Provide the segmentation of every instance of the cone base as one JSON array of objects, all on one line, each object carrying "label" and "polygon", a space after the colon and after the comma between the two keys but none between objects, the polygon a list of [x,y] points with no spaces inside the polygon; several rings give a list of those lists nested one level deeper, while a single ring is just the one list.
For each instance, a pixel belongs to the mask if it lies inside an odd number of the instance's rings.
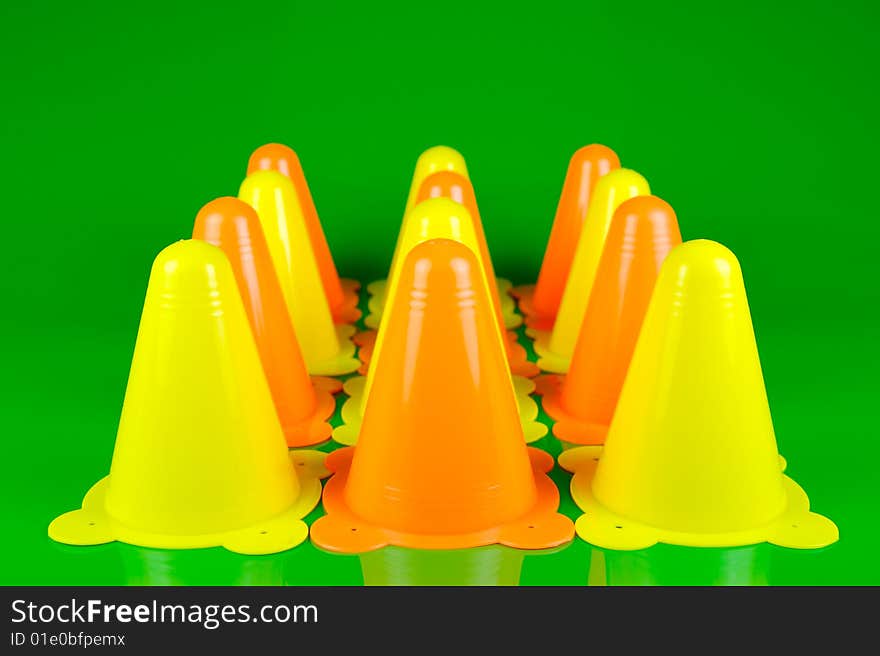
[{"label": "cone base", "polygon": [[337,307],[332,309],[333,320],[335,325],[353,324],[360,319],[362,313],[358,308],[360,283],[358,281],[349,279],[340,279],[340,283],[343,293],[343,300]]},{"label": "cone base", "polygon": [[86,495],[81,509],[66,513],[58,517],[49,525],[48,534],[53,541],[77,546],[102,544],[117,541],[137,546],[162,549],[188,549],[222,547],[232,552],[249,555],[271,554],[291,549],[304,541],[308,535],[308,526],[301,520],[318,505],[321,495],[321,479],[329,474],[323,463],[326,454],[315,451],[301,450],[290,452],[291,462],[299,476],[300,494],[292,506],[280,514],[247,527],[225,532],[200,535],[169,535],[149,532],[129,527],[117,521],[107,513],[105,501],[110,478],[106,477],[97,482]]},{"label": "cone base", "polygon": [[542,396],[542,406],[546,414],[550,416],[555,422],[552,429],[554,435],[565,442],[578,445],[603,445],[608,432],[609,426],[594,422],[585,421],[571,414],[561,404],[561,393],[564,376],[558,375],[544,375],[535,379],[536,385],[536,393]]},{"label": "cone base", "polygon": [[[385,306],[387,284],[387,280],[380,280],[367,284],[367,290],[371,295],[368,301],[368,313],[364,320],[364,324],[369,328],[378,329]],[[510,293],[513,284],[508,280],[501,278],[496,278],[496,284],[498,289],[502,318],[507,329],[514,329],[522,325],[522,318],[516,311],[516,305]]]},{"label": "cone base", "polygon": [[328,456],[326,465],[334,474],[325,487],[323,501],[327,514],[312,525],[311,536],[314,545],[329,551],[344,553],[362,553],[388,546],[395,546],[419,549],[460,549],[495,544],[500,544],[519,549],[544,549],[565,544],[574,537],[572,521],[558,512],[559,494],[555,485],[546,473],[553,467],[552,457],[542,451],[532,448],[528,449],[534,472],[537,491],[537,502],[529,512],[510,524],[477,532],[457,535],[425,535],[400,532],[365,523],[348,508],[344,498],[344,492],[354,450],[348,448],[335,451]]},{"label": "cone base", "polygon": [[316,406],[311,416],[296,424],[282,426],[289,447],[301,447],[318,445],[329,440],[332,432],[332,427],[327,420],[335,413],[336,401],[334,395],[342,390],[342,382],[334,378],[314,376],[311,379],[316,399]]},{"label": "cone base", "polygon": [[336,376],[348,374],[357,370],[361,362],[355,357],[356,345],[351,339],[357,330],[354,326],[347,324],[335,325],[339,349],[334,357],[320,362],[308,364],[307,368],[310,375],[317,376]]},{"label": "cone base", "polygon": [[512,287],[511,281],[503,278],[496,278],[496,285],[499,297],[501,313],[505,328],[510,329],[517,329],[523,322],[523,317],[516,312],[516,304],[513,298],[510,294]]},{"label": "cone base", "polygon": [[[540,371],[536,364],[529,361],[525,347],[518,343],[516,332],[508,331],[504,334],[508,341],[505,347],[509,367],[512,375],[532,378],[538,375]],[[358,356],[362,363],[358,370],[361,375],[367,375],[375,346],[377,331],[373,330],[358,332],[352,339],[358,346]]]},{"label": "cone base", "polygon": [[[558,459],[561,467],[574,473],[571,483],[571,496],[584,513],[575,523],[577,534],[588,543],[601,548],[625,551],[643,549],[660,542],[673,545],[700,547],[736,547],[766,542],[783,547],[801,549],[815,549],[831,545],[839,539],[838,529],[830,519],[809,510],[809,500],[804,490],[793,479],[783,475],[783,484],[787,499],[786,509],[771,523],[746,530],[726,533],[686,533],[646,525],[619,515],[602,505],[592,494],[592,481],[603,448],[586,446],[563,452]],[[780,459],[780,465],[784,467],[784,460]]]},{"label": "cone base", "polygon": [[[342,405],[341,414],[343,424],[333,430],[332,436],[335,441],[345,445],[354,446],[357,442],[363,418],[361,411],[366,383],[366,376],[357,376],[344,381],[343,390],[349,397]],[[519,376],[513,376],[512,380],[522,426],[526,443],[531,443],[546,435],[548,431],[547,426],[537,420],[539,411],[537,403],[530,395],[536,387],[533,380]]]},{"label": "cone base", "polygon": [[378,329],[384,307],[386,294],[387,280],[378,280],[368,284],[366,288],[370,296],[367,303],[368,313],[364,319],[364,324],[367,328]]},{"label": "cone base", "polygon": [[526,332],[528,336],[532,337],[534,350],[538,357],[537,364],[540,369],[547,372],[563,374],[568,372],[570,365],[571,357],[555,352],[550,348],[550,344],[552,333],[548,331],[527,328]]},{"label": "cone base", "polygon": [[510,288],[509,295],[518,300],[518,309],[523,317],[523,321],[527,327],[527,333],[529,332],[528,328],[547,331],[552,330],[555,319],[555,315],[549,315],[542,312],[535,307],[534,300],[535,285],[523,285]]}]

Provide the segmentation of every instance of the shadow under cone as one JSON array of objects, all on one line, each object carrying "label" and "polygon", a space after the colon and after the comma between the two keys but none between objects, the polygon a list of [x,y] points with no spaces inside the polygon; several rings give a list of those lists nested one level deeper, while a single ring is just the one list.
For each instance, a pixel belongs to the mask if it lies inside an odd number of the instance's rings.
[{"label": "shadow under cone", "polygon": [[289,455],[229,261],[220,249],[199,240],[180,241],[162,250],[153,264],[124,402],[109,476],[98,482],[85,497],[82,509],[58,517],[49,526],[49,536],[56,541],[77,545],[98,544],[115,540],[154,548],[192,548],[222,546],[235,552],[255,554],[283,551],[303,542],[309,532],[301,518],[314,508],[320,498],[323,453],[303,450]]},{"label": "shadow under cone", "polygon": [[197,213],[192,236],[222,248],[231,263],[269,386],[288,446],[299,447],[321,443],[330,438],[331,427],[327,420],[335,411],[334,394],[342,389],[342,383],[333,378],[309,377],[292,325],[256,212],[247,204],[235,198],[225,197],[209,202]]},{"label": "shadow under cone", "polygon": [[809,511],[808,497],[794,481],[783,475],[740,268],[732,252],[714,241],[696,240],[672,249],[661,269],[604,448],[584,446],[561,454],[560,465],[575,473],[571,486],[572,496],[585,513],[577,522],[578,534],[593,545],[610,549],[635,550],[660,542],[691,546],[735,546],[765,542],[793,548],[819,548],[838,540],[837,528],[829,519]]},{"label": "shadow under cone", "polygon": [[[465,161],[462,155],[455,149],[442,145],[429,148],[420,155],[416,163],[408,194],[401,226],[393,253],[389,271],[393,271],[398,264],[397,260],[406,255],[401,252],[401,241],[405,230],[407,218],[411,210],[416,204],[416,197],[424,179],[437,171],[450,171],[458,173],[467,178],[468,173]],[[368,328],[377,328],[386,297],[388,279],[371,282],[366,288],[371,295],[371,313],[366,316],[364,323]]]},{"label": "shadow under cone", "polygon": [[552,431],[560,440],[580,444],[603,444],[605,439],[660,268],[668,252],[682,241],[674,211],[666,202],[655,196],[640,196],[623,202],[614,214],[568,374],[543,376],[536,381],[537,392],[543,395],[543,409],[556,421]]},{"label": "shadow under cone", "polygon": [[288,311],[309,372],[316,375],[339,375],[354,372],[360,363],[355,357],[355,345],[350,339],[356,328],[349,325],[335,325],[327,300],[308,232],[293,183],[284,175],[276,171],[256,171],[247,176],[240,188],[238,197],[256,209],[285,299]]},{"label": "shadow under cone", "polygon": [[[473,253],[478,262],[480,277],[474,281],[482,281],[486,299],[491,297],[477,243],[472,219],[466,207],[448,198],[431,198],[416,205],[409,215],[401,241],[401,252],[405,255],[420,244],[433,239],[450,239],[461,243]],[[387,314],[384,314],[369,356],[371,364],[365,377],[349,378],[343,386],[349,397],[343,405],[341,414],[344,423],[333,431],[333,437],[338,442],[351,445],[357,442],[368,398],[374,385],[376,366],[382,355],[386,338]],[[546,434],[548,428],[538,420],[538,405],[529,395],[536,388],[532,381],[521,376],[512,376],[507,366],[508,375],[514,388],[526,440],[530,442],[538,439]],[[398,267],[391,271],[388,292],[389,308],[395,301],[404,260],[400,258]],[[486,309],[490,314],[499,345],[507,352],[505,341],[506,331],[500,326],[494,304],[490,300]],[[371,348],[360,337],[362,348]]]},{"label": "shadow under cone", "polygon": [[517,405],[478,257],[462,243],[438,238],[415,246],[405,258],[397,294],[387,316],[387,349],[376,363],[376,376],[357,447],[335,451],[327,459],[327,467],[336,473],[325,488],[324,506],[328,514],[312,526],[313,543],[327,550],[358,553],[392,545],[416,548],[443,549],[464,548],[498,543],[519,548],[544,549],[567,542],[573,534],[571,521],[557,512],[559,493],[546,473],[553,466],[548,454],[525,446]]},{"label": "shadow under cone", "polygon": [[624,201],[637,196],[650,194],[648,182],[635,171],[619,168],[603,176],[596,182],[574,255],[569,275],[552,331],[545,331],[527,328],[526,332],[534,338],[534,348],[539,357],[538,364],[543,370],[558,373],[567,372],[584,317],[608,231],[614,212]]},{"label": "shadow under cone", "polygon": [[360,311],[357,307],[359,283],[353,280],[340,279],[298,156],[293,149],[279,143],[270,143],[259,147],[251,155],[248,162],[247,175],[260,170],[274,170],[288,177],[294,184],[301,214],[305,223],[329,307],[336,324],[353,323],[360,318]]},{"label": "shadow under cone", "polygon": [[620,168],[619,158],[613,150],[600,144],[591,144],[576,151],[570,160],[536,284],[513,288],[511,292],[519,301],[519,307],[525,316],[526,324],[535,329],[548,331],[552,329],[569,275],[574,254],[597,180],[612,170]]}]

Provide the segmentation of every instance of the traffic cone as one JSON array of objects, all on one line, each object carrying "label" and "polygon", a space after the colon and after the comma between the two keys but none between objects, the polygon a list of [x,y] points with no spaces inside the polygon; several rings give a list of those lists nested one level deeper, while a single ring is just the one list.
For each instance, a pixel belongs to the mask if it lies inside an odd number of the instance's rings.
[{"label": "traffic cone", "polygon": [[562,453],[559,464],[576,473],[570,486],[574,500],[586,513],[576,522],[579,536],[601,548],[628,550],[645,548],[659,542],[689,546],[729,547],[767,542],[786,547],[817,548],[837,541],[838,529],[829,519],[809,511],[809,501],[803,489],[782,473],[740,268],[734,254],[716,242],[701,240],[684,243],[671,251],[661,269],[604,448],[582,447]]},{"label": "traffic cone", "polygon": [[389,547],[372,551],[359,555],[365,586],[518,586],[525,557],[525,551],[496,544],[466,549],[440,550],[429,550]]},{"label": "traffic cone", "polygon": [[[416,204],[416,197],[424,179],[433,173],[446,170],[456,172],[468,178],[466,164],[464,158],[457,150],[446,146],[434,146],[424,151],[417,160],[406,203],[403,222],[399,231],[389,270],[393,272],[397,267],[397,261],[401,254],[401,239],[405,231],[406,219],[412,209]],[[367,291],[371,294],[370,303],[370,312],[364,320],[365,325],[369,328],[377,328],[385,302],[387,280],[378,280],[367,285]]]},{"label": "traffic cone", "polygon": [[247,176],[241,186],[238,197],[249,204],[257,211],[282,290],[291,320],[310,374],[317,375],[340,375],[353,372],[358,368],[359,362],[355,357],[355,345],[350,339],[356,328],[349,325],[335,325],[324,291],[305,221],[299,209],[296,191],[290,179],[276,171],[256,171]]},{"label": "traffic cone", "polygon": [[299,447],[321,443],[330,438],[331,426],[326,420],[335,412],[334,394],[342,389],[342,383],[334,378],[316,377],[310,379],[286,308],[283,296],[255,210],[237,198],[225,197],[210,202],[201,209],[197,216],[193,230],[193,237],[220,247],[226,254],[232,265],[263,367],[288,446]]},{"label": "traffic cone", "polygon": [[522,324],[522,317],[516,313],[513,298],[507,293],[511,287],[510,281],[496,277],[473,187],[470,180],[466,176],[447,170],[434,173],[424,179],[417,194],[416,201],[420,202],[432,198],[442,197],[449,198],[465,206],[472,217],[480,254],[485,270],[493,302],[501,319],[501,324],[504,328],[513,329]]},{"label": "traffic cone", "polygon": [[575,252],[569,275],[552,331],[546,331],[529,328],[525,331],[534,338],[534,349],[539,356],[538,365],[543,370],[558,373],[567,372],[581,326],[610,223],[614,212],[625,200],[650,193],[647,181],[633,170],[618,168],[599,178],[595,185],[587,214]]},{"label": "traffic cone", "polygon": [[353,280],[340,279],[317,212],[313,199],[297,154],[290,147],[276,143],[270,143],[259,147],[250,156],[247,169],[247,175],[260,170],[274,170],[288,177],[294,184],[297,201],[296,208],[290,211],[298,211],[305,224],[329,307],[336,324],[355,323],[362,315],[357,307],[359,283]]},{"label": "traffic cone", "polygon": [[525,446],[515,399],[481,267],[476,254],[460,242],[438,239],[419,244],[406,255],[396,295],[387,315],[386,351],[374,362],[376,374],[357,448],[333,451],[326,463],[335,474],[325,487],[324,506],[327,513],[312,526],[312,540],[319,548],[357,554],[390,545],[431,549],[459,549],[497,543],[527,549],[549,548],[569,541],[574,532],[570,520],[556,512],[560,500],[557,489],[546,473],[553,465],[548,454]]},{"label": "traffic cone", "polygon": [[[426,241],[439,238],[455,240],[465,245],[476,257],[483,275],[479,278],[485,288],[487,299],[490,294],[479,252],[472,220],[466,207],[448,198],[432,198],[417,204],[408,216],[401,240],[401,252],[404,256],[417,245]],[[371,365],[365,377],[350,378],[344,384],[344,390],[349,397],[343,405],[341,412],[343,424],[333,431],[333,438],[340,443],[352,445],[356,443],[367,402],[374,381],[375,363],[380,359],[383,348],[386,320],[384,315],[371,351],[369,345],[362,347]],[[539,411],[536,401],[529,395],[536,389],[533,381],[518,375],[511,378],[519,408],[526,440],[531,442],[546,434],[548,428],[536,419]],[[390,272],[388,291],[389,307],[396,295],[404,258],[400,257],[396,268]],[[493,323],[499,343],[509,352],[510,340],[505,340],[504,332],[499,324],[494,306],[490,300],[489,313],[494,319]]]},{"label": "traffic cone", "polygon": [[86,495],[81,509],[61,515],[50,524],[48,532],[52,540],[75,545],[101,544],[114,540],[154,548],[193,548],[223,546],[228,550],[252,555],[286,550],[305,540],[309,529],[301,519],[316,506],[320,496],[323,454],[313,451],[288,451],[229,261],[220,249],[197,239],[171,244],[156,257],[150,277],[109,476],[98,482]]},{"label": "traffic cone", "polygon": [[570,367],[567,375],[545,375],[536,380],[538,393],[543,395],[543,409],[556,421],[552,431],[559,439],[575,444],[603,444],[610,424],[660,267],[670,249],[682,242],[675,213],[666,202],[655,196],[639,196],[621,203],[612,220]]},{"label": "traffic cone", "polygon": [[536,284],[516,287],[511,290],[511,294],[518,299],[521,312],[525,315],[525,324],[533,328],[548,331],[552,329],[569,275],[575,251],[595,185],[598,179],[612,170],[620,168],[619,158],[614,151],[600,144],[591,144],[576,151],[570,161]]}]

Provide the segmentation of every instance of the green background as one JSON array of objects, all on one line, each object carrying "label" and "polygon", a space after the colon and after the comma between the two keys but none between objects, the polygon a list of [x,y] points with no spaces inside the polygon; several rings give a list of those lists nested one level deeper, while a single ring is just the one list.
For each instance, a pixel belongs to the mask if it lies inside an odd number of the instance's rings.
[{"label": "green background", "polygon": [[[529,584],[666,583],[877,584],[877,384],[877,69],[877,10],[868,2],[651,2],[431,3],[279,2],[255,3],[4,3],[0,15],[3,245],[0,284],[3,539],[0,548],[0,584],[229,583],[358,584],[364,581],[480,580]],[[307,544],[280,556],[245,558],[218,550],[173,553],[117,545],[73,549],[49,542],[45,527],[56,514],[78,506],[83,494],[108,468],[149,267],[161,247],[189,234],[196,211],[213,196],[235,194],[251,150],[267,140],[288,143],[299,152],[341,274],[366,281],[385,276],[416,156],[425,148],[443,142],[465,153],[497,271],[515,282],[534,282],[570,154],[586,142],[609,144],[676,208],[685,239],[712,237],[733,249],[742,262],[779,443],[792,475],[810,493],[814,509],[836,520],[841,542],[817,553],[765,547],[733,550],[693,550],[663,546],[634,554],[601,553],[578,541],[556,553],[521,558],[491,549],[442,557],[391,551],[367,560],[325,554]],[[566,514],[578,515],[567,494],[568,475],[556,470]],[[547,437],[537,445],[556,453],[559,443]]]}]

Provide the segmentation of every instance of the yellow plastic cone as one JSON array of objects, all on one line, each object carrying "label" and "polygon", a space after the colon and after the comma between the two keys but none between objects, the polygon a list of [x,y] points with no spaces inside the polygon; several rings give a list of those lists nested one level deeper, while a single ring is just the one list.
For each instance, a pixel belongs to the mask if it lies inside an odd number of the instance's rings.
[{"label": "yellow plastic cone", "polygon": [[[447,198],[432,198],[417,204],[408,215],[401,238],[401,256],[398,266],[390,273],[387,296],[389,307],[395,298],[403,262],[407,254],[417,245],[433,239],[450,239],[462,243],[471,250],[480,264],[488,296],[489,292],[472,219],[464,206]],[[359,376],[346,380],[343,389],[349,396],[342,408],[343,425],[334,429],[333,436],[336,441],[349,445],[356,443],[368,397],[373,383],[374,372],[382,353],[387,315],[383,315],[371,358],[371,365],[366,377]],[[515,391],[526,440],[530,442],[540,438],[547,432],[547,426],[537,421],[538,405],[529,395],[534,389],[534,382],[521,376],[510,376]],[[504,344],[505,335],[496,318],[494,322],[499,343]]]},{"label": "yellow plastic cone", "polygon": [[81,509],[60,516],[49,525],[49,536],[56,541],[77,545],[98,544],[115,540],[154,548],[192,548],[222,546],[238,553],[259,554],[286,550],[304,541],[309,530],[301,519],[315,507],[320,497],[323,454],[309,450],[289,454],[229,261],[220,249],[197,239],[171,244],[156,257],[150,278],[109,475],[87,493]]},{"label": "yellow plastic cone", "polygon": [[534,338],[534,350],[539,355],[538,364],[543,370],[558,373],[567,372],[585,314],[593,282],[614,212],[625,201],[636,196],[651,194],[648,182],[638,172],[622,168],[610,171],[596,182],[575,252],[570,271],[552,332],[527,328],[526,332]]},{"label": "yellow plastic cone", "polygon": [[817,548],[837,541],[838,529],[829,519],[809,511],[809,500],[803,490],[782,472],[740,267],[732,252],[713,241],[697,240],[674,248],[663,263],[604,448],[582,447],[562,453],[559,464],[575,473],[571,486],[573,499],[587,513],[576,522],[579,536],[601,548],[628,550],[640,549],[659,542],[691,546],[728,547],[767,542],[786,547]]},{"label": "yellow plastic cone", "polygon": [[[463,156],[456,150],[450,147],[440,145],[429,148],[422,153],[417,160],[406,202],[403,220],[398,235],[389,270],[393,271],[400,266],[398,261],[406,253],[401,253],[401,243],[406,227],[406,221],[411,209],[418,203],[417,197],[420,189],[425,179],[434,173],[441,171],[450,171],[461,175],[469,179],[466,164]],[[371,282],[367,286],[367,290],[371,295],[369,304],[370,312],[364,319],[364,324],[370,328],[377,328],[386,302],[389,279]]]},{"label": "yellow plastic cone", "polygon": [[290,179],[279,172],[268,170],[258,170],[248,175],[240,187],[238,197],[257,210],[288,309],[309,373],[313,375],[340,375],[353,372],[361,365],[355,357],[355,345],[350,339],[356,329],[350,325],[335,325],[312,248],[307,227],[297,200],[295,187]]}]

